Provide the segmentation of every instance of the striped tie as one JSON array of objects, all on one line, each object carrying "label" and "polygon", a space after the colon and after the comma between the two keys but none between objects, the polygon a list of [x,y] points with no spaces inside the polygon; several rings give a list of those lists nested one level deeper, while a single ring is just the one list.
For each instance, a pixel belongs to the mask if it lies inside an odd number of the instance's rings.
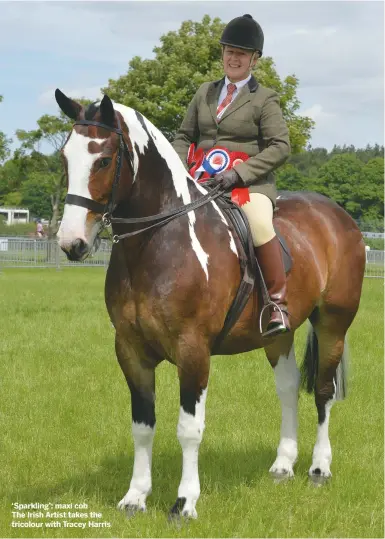
[{"label": "striped tie", "polygon": [[237,88],[235,84],[231,83],[230,82],[227,86],[227,94],[220,105],[218,106],[217,111],[217,118],[226,106],[230,104],[232,100],[233,94]]}]

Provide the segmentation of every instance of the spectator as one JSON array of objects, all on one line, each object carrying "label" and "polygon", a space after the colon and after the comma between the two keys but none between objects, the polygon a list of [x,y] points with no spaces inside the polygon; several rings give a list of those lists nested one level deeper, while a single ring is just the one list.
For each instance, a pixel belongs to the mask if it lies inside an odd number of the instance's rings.
[{"label": "spectator", "polygon": [[40,238],[41,238],[45,237],[45,233],[43,225],[41,221],[41,219],[38,219],[36,223],[36,236]]}]

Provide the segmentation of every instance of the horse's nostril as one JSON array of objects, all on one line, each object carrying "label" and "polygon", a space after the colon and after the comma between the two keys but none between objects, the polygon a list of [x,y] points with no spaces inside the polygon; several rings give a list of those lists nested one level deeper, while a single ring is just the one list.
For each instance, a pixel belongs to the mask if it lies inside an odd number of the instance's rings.
[{"label": "horse's nostril", "polygon": [[77,238],[77,239],[73,241],[69,250],[65,249],[65,253],[66,252],[69,259],[75,261],[81,259],[83,255],[87,252],[88,248],[88,244],[83,240],[79,238]]},{"label": "horse's nostril", "polygon": [[81,255],[87,249],[87,245],[85,241],[79,238],[73,242],[73,249],[77,254]]}]

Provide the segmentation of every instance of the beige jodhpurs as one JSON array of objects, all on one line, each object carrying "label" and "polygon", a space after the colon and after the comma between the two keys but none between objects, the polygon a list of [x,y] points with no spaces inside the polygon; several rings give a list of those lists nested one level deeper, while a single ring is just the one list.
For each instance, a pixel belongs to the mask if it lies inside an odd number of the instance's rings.
[{"label": "beige jodhpurs", "polygon": [[260,193],[250,193],[250,201],[243,205],[242,208],[248,218],[253,240],[254,247],[258,247],[270,241],[276,235],[274,230],[272,221],[273,217],[273,205],[271,201],[267,196]]}]

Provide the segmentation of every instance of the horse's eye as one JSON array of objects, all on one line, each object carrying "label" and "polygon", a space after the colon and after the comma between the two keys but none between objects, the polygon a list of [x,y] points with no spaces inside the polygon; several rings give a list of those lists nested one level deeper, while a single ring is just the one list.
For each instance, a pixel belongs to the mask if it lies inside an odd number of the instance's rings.
[{"label": "horse's eye", "polygon": [[100,164],[100,168],[104,168],[108,166],[110,164],[111,160],[111,158],[103,158],[102,160],[101,158]]}]

